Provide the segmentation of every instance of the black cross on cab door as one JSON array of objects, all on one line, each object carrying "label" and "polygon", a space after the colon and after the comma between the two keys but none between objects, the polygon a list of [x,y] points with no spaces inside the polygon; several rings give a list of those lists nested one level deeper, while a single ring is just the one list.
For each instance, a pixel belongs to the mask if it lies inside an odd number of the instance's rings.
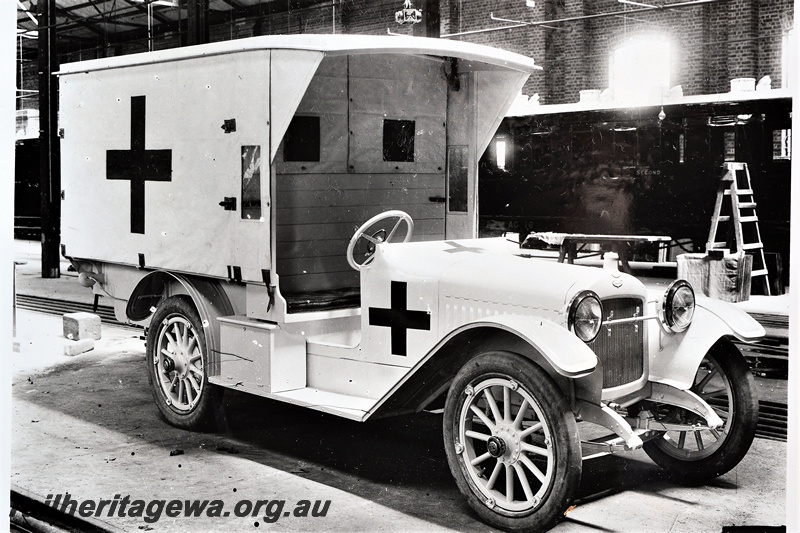
[{"label": "black cross on cab door", "polygon": [[391,355],[408,356],[407,341],[407,330],[412,329],[429,331],[431,327],[431,315],[426,311],[408,309],[407,300],[407,282],[392,281],[390,290],[391,298],[390,309],[369,307],[368,322],[370,326],[390,327],[391,339]]},{"label": "black cross on cab door", "polygon": [[172,151],[168,149],[147,150],[145,146],[146,134],[146,96],[132,96],[131,101],[131,118],[130,129],[131,145],[130,150],[107,150],[106,157],[107,180],[125,180],[130,181],[130,219],[131,233],[145,234],[145,181],[172,181]]}]

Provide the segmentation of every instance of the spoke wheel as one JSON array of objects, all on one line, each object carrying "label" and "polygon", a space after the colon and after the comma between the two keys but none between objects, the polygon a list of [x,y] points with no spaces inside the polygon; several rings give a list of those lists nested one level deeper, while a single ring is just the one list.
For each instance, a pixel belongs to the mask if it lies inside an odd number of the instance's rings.
[{"label": "spoke wheel", "polygon": [[207,383],[206,366],[206,340],[199,316],[191,301],[185,296],[174,296],[164,301],[155,312],[148,331],[147,346],[148,375],[157,405],[163,416],[173,425],[187,429],[200,429],[212,425],[216,411],[221,401],[221,389]]},{"label": "spoke wheel", "polygon": [[168,405],[181,412],[190,412],[197,404],[201,398],[202,391],[205,381],[202,356],[198,343],[198,336],[191,323],[184,317],[180,315],[174,315],[165,320],[164,324],[160,326],[155,355],[153,362],[159,385]]},{"label": "spoke wheel", "polygon": [[459,372],[450,389],[445,410],[445,445],[451,469],[459,486],[471,505],[487,522],[499,527],[511,529],[542,529],[552,527],[568,506],[579,483],[581,470],[580,447],[575,420],[562,393],[541,369],[522,357],[504,352],[491,352],[473,359]]},{"label": "spoke wheel", "polygon": [[[680,479],[692,482],[698,482],[724,474],[736,466],[747,452],[754,438],[758,419],[758,403],[753,394],[754,381],[748,365],[739,351],[730,343],[722,343],[714,346],[703,358],[690,390],[706,401],[724,422],[722,427],[711,430],[689,431],[666,431],[658,438],[645,443],[644,450],[655,462]],[[685,424],[705,424],[703,419],[680,408],[664,405],[656,414],[665,422]]]}]

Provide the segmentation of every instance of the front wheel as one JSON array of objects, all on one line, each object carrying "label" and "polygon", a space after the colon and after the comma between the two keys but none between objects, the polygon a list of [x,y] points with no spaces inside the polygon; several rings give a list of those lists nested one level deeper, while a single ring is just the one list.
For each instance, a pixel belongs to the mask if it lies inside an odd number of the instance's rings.
[{"label": "front wheel", "polygon": [[[678,479],[690,483],[698,483],[722,475],[734,468],[749,450],[755,435],[758,418],[758,402],[754,395],[754,379],[744,358],[735,346],[727,342],[715,344],[704,357],[699,367],[691,389],[711,406],[724,422],[724,427],[712,430],[690,431],[667,431],[659,437],[644,444],[644,450],[653,461]],[[704,423],[699,417],[680,408],[664,406],[657,414],[665,421],[684,424]]]},{"label": "front wheel", "polygon": [[207,349],[205,333],[198,313],[190,299],[185,296],[173,296],[162,302],[155,311],[148,331],[146,353],[148,376],[156,403],[161,413],[170,424],[185,429],[195,430],[212,428],[221,403],[222,389],[208,383],[206,370],[207,364]]},{"label": "front wheel", "polygon": [[466,497],[470,506],[490,525],[511,530],[545,530],[556,524],[570,504],[579,485],[581,473],[581,451],[576,422],[565,397],[547,374],[532,362],[518,355],[506,352],[488,352],[469,361],[457,374],[447,396],[444,417],[444,443],[450,469],[460,490]]}]

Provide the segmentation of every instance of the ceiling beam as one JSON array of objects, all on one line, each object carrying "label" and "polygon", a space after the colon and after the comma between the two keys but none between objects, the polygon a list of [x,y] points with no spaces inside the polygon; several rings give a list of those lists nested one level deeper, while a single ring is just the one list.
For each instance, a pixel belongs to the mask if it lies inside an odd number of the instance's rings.
[{"label": "ceiling beam", "polygon": [[221,0],[225,3],[237,10],[243,8],[244,6],[240,3],[235,0]]},{"label": "ceiling beam", "polygon": [[73,13],[69,10],[62,9],[56,5],[55,8],[57,14],[59,14],[65,18],[68,19],[102,37],[106,37],[106,32],[97,28],[97,26],[84,21],[78,16]]}]

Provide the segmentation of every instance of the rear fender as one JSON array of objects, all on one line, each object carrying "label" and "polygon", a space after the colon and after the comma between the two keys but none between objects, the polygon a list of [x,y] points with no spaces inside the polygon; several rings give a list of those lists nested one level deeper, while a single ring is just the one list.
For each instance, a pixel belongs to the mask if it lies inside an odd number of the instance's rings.
[{"label": "rear fender", "polygon": [[234,315],[233,306],[219,281],[189,276],[158,270],[150,273],[140,280],[129,298],[126,313],[130,320],[148,326],[156,308],[165,298],[178,294],[186,294],[191,298],[200,316],[201,322],[204,328],[209,355],[208,376],[219,374],[218,358],[213,355],[219,353],[220,326],[217,317]]},{"label": "rear fender", "polygon": [[727,303],[702,297],[698,297],[694,316],[690,327],[682,333],[668,333],[651,320],[650,342],[649,353],[650,381],[663,383],[682,390],[689,389],[693,382],[698,366],[709,349],[722,338],[733,338],[747,342],[756,340],[765,334],[764,328],[745,312]]}]

